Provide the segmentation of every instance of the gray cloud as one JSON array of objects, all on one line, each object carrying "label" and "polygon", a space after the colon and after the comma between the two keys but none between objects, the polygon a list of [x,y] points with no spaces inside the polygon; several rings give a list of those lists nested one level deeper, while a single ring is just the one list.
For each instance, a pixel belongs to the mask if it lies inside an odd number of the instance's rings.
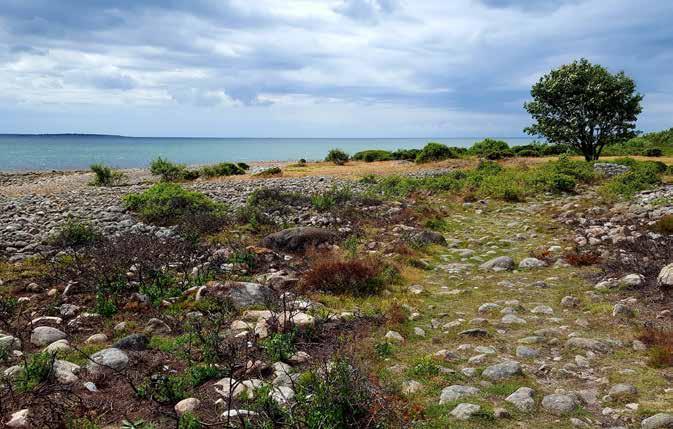
[{"label": "gray cloud", "polygon": [[[233,123],[241,128],[252,121],[269,119],[269,133],[296,130],[299,119],[323,124],[326,133],[341,133],[343,128],[331,129],[321,121],[328,111],[334,121],[361,121],[362,128],[387,129],[383,111],[396,118],[407,117],[416,124],[433,124],[451,134],[481,127],[485,117],[505,133],[520,132],[528,119],[520,107],[532,84],[543,72],[581,56],[634,76],[643,92],[658,94],[649,111],[646,104],[643,123],[651,127],[664,121],[673,73],[668,66],[673,60],[673,4],[665,0],[654,0],[645,8],[627,0],[608,3],[598,0],[527,1],[523,0],[427,0],[415,2],[400,0],[327,0],[318,3],[293,0],[266,0],[262,2],[203,0],[4,0],[0,13],[0,90],[4,100],[20,100],[38,118],[45,106],[92,106],[113,109],[162,109],[185,121],[203,119],[205,111],[227,111],[229,116],[254,115],[253,119]],[[152,122],[150,114],[147,128],[164,127],[165,121]],[[410,125],[397,131],[422,132]],[[110,113],[98,121],[110,121]]]}]

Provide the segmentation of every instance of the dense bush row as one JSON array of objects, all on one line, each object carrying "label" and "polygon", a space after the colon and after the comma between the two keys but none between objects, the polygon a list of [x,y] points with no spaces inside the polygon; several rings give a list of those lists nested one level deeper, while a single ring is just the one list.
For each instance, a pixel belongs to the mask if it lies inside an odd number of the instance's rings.
[{"label": "dense bush row", "polygon": [[189,180],[194,180],[200,177],[205,177],[207,178],[245,174],[245,171],[249,169],[248,165],[244,163],[232,163],[224,162],[212,165],[208,165],[196,170],[190,170],[183,164],[174,163],[166,159],[159,157],[151,162],[150,167],[150,171],[153,175],[160,176],[163,182],[171,182]]}]

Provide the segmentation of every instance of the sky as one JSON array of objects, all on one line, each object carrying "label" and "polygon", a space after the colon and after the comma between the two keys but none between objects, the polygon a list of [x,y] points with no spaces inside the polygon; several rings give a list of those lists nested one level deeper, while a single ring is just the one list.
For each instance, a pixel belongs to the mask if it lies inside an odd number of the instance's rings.
[{"label": "sky", "polygon": [[639,90],[645,97],[638,126],[643,132],[673,127],[673,2],[669,0],[159,0],[0,0],[0,133],[96,133],[141,136],[299,137],[442,137],[521,136],[530,119],[521,105],[529,98],[531,85],[550,70],[584,56],[614,72],[623,71],[635,79]]}]

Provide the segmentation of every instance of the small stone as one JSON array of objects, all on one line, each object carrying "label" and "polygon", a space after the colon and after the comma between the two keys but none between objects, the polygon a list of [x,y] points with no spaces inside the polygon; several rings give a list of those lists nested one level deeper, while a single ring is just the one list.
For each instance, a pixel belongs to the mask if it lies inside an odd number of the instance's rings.
[{"label": "small stone", "polygon": [[439,404],[441,405],[446,403],[455,401],[465,396],[474,395],[478,394],[480,391],[480,389],[473,387],[469,386],[457,385],[453,385],[443,389],[441,393],[440,398]]},{"label": "small stone", "polygon": [[573,308],[579,306],[579,299],[573,296],[565,296],[561,301],[561,305],[564,307],[569,308]]},{"label": "small stone", "polygon": [[187,398],[180,401],[176,404],[174,408],[177,415],[180,416],[184,415],[186,413],[191,413],[195,411],[199,406],[201,402],[198,398]]},{"label": "small stone", "polygon": [[426,336],[426,332],[421,328],[419,327],[415,327],[414,330],[415,335],[419,336],[424,337]]},{"label": "small stone", "polygon": [[452,410],[450,414],[456,418],[460,420],[467,420],[473,415],[480,411],[480,406],[473,404],[465,403],[461,403]]},{"label": "small stone", "polygon": [[288,359],[288,362],[292,364],[299,364],[307,362],[311,359],[311,356],[307,353],[303,351],[298,351]]},{"label": "small stone", "polygon": [[96,334],[92,335],[85,340],[85,343],[91,344],[94,343],[105,343],[108,339],[108,337],[103,333],[98,333],[100,334]]},{"label": "small stone", "polygon": [[404,342],[404,337],[403,339],[402,335],[395,331],[388,331],[385,336],[386,339],[388,339],[399,342]]},{"label": "small stone", "polygon": [[125,369],[128,364],[128,356],[122,350],[115,348],[107,348],[109,349],[104,349],[90,356],[90,361],[87,367],[89,371],[94,373],[103,371],[109,368],[119,371]]},{"label": "small stone", "polygon": [[633,310],[624,304],[618,303],[613,307],[613,311],[612,313],[613,317],[628,318],[632,318],[635,314]]},{"label": "small stone", "polygon": [[545,396],[542,401],[542,407],[553,415],[560,416],[574,411],[578,404],[576,400],[573,396],[564,394],[554,394]]},{"label": "small stone", "polygon": [[629,399],[634,397],[638,394],[636,387],[630,384],[620,383],[612,386],[608,392],[608,394],[612,399],[619,400],[624,400]]},{"label": "small stone", "polygon": [[401,392],[406,395],[408,395],[416,393],[422,389],[422,384],[414,380],[408,380],[402,383]]},{"label": "small stone", "polygon": [[508,378],[513,376],[522,374],[521,366],[518,362],[514,361],[505,361],[488,367],[482,372],[482,376],[491,380],[492,381],[497,381]]},{"label": "small stone", "polygon": [[93,382],[87,381],[88,382],[84,382],[83,385],[89,392],[93,392],[94,393],[98,391],[97,387]]},{"label": "small stone", "polygon": [[39,347],[46,346],[56,341],[61,340],[66,338],[66,334],[58,329],[46,326],[41,326],[35,328],[31,334],[31,338],[30,340],[32,344]]},{"label": "small stone", "polygon": [[5,424],[8,428],[29,428],[30,424],[28,420],[29,411],[28,409],[24,409],[13,413],[10,418]]},{"label": "small stone", "polygon": [[517,357],[526,358],[534,358],[538,356],[539,352],[536,350],[532,348],[525,346],[521,345],[516,347],[516,355]]},{"label": "small stone", "polygon": [[144,334],[131,334],[119,340],[113,344],[113,347],[123,350],[142,351],[146,349],[149,342],[149,338]]},{"label": "small stone", "polygon": [[509,325],[510,324],[526,324],[527,322],[526,320],[517,316],[513,314],[507,314],[501,318],[501,323]]},{"label": "small stone", "polygon": [[544,305],[538,305],[531,310],[531,313],[536,314],[541,314],[552,315],[554,312],[552,308],[548,306]]},{"label": "small stone", "polygon": [[539,259],[531,257],[527,257],[529,258],[524,258],[519,264],[519,268],[523,269],[532,268],[536,268],[545,267],[547,264],[543,261]]},{"label": "small stone", "polygon": [[644,276],[640,274],[629,274],[619,279],[618,283],[623,286],[628,287],[635,287],[639,286],[643,284],[645,280]]},{"label": "small stone", "polygon": [[167,334],[171,332],[171,328],[163,321],[159,319],[155,318],[151,318],[147,323],[144,332],[148,335],[158,335]]},{"label": "small stone", "polygon": [[494,417],[500,419],[510,418],[511,416],[508,410],[507,410],[503,408],[495,408],[493,411]]},{"label": "small stone", "polygon": [[479,266],[480,269],[486,271],[493,271],[497,272],[502,271],[510,271],[514,268],[515,264],[512,258],[507,256],[502,256],[490,260],[484,263]]},{"label": "small stone", "polygon": [[[669,428],[673,427],[673,414],[665,413],[659,413],[645,419],[641,421],[641,429],[652,429]],[[669,265],[672,272],[667,275],[673,276],[673,264]],[[673,282],[673,277],[671,277],[671,281]]]},{"label": "small stone", "polygon": [[505,399],[505,401],[512,403],[515,407],[524,412],[529,412],[533,411],[535,407],[534,394],[534,390],[530,388],[526,387],[521,387],[514,392]]},{"label": "small stone", "polygon": [[589,424],[577,418],[573,417],[574,418],[570,418],[570,422],[573,427],[584,429],[587,429],[591,427]]}]

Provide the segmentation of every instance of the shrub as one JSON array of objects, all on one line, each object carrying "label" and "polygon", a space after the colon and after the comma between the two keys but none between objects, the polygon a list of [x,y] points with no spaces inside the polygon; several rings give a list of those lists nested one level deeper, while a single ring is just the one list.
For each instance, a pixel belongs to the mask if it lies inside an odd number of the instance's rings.
[{"label": "shrub", "polygon": [[99,231],[90,223],[86,221],[79,220],[70,216],[56,233],[49,240],[51,244],[62,247],[76,247],[91,244],[100,239],[101,235]]},{"label": "shrub", "polygon": [[638,192],[649,189],[661,183],[661,167],[657,163],[649,162],[645,162],[639,163],[635,161],[629,165],[631,169],[625,173],[616,176],[603,185],[600,191],[605,196],[609,198],[628,198],[633,197]]},{"label": "shrub", "polygon": [[352,160],[358,160],[367,162],[382,161],[387,161],[393,159],[391,152],[384,150],[366,150],[364,151],[358,152],[352,156]]},{"label": "shrub", "polygon": [[281,361],[285,362],[295,353],[295,332],[289,332],[287,333],[274,333],[262,342],[262,346],[264,349],[267,356],[274,362]]},{"label": "shrub", "polygon": [[[236,175],[240,175],[245,174],[245,169],[238,164],[224,162],[216,164],[202,167],[200,171],[201,175],[209,178],[216,177]],[[244,163],[243,165],[247,167]]]},{"label": "shrub", "polygon": [[563,259],[571,265],[576,267],[587,266],[598,264],[602,260],[598,254],[591,252],[577,253],[579,252],[568,252],[563,255]]},{"label": "shrub", "polygon": [[652,230],[659,233],[664,234],[673,234],[673,215],[665,215],[655,222],[652,226]]},{"label": "shrub", "polygon": [[648,363],[650,366],[658,368],[673,367],[673,332],[668,330],[646,324],[644,330],[639,336],[639,340],[649,346],[649,355],[650,357]]},{"label": "shrub", "polygon": [[270,177],[280,175],[282,175],[282,171],[280,167],[274,166],[275,167],[270,167],[262,170],[254,174],[254,176],[261,177]]},{"label": "shrub", "polygon": [[516,150],[515,154],[520,157],[539,157],[542,155],[539,151],[532,149],[525,149],[517,151]]},{"label": "shrub", "polygon": [[53,367],[56,357],[48,352],[38,352],[29,356],[16,381],[17,390],[24,392],[32,390],[40,384],[49,380],[53,373]]},{"label": "shrub", "polygon": [[415,161],[418,155],[422,151],[419,149],[399,149],[391,153],[392,158],[395,160],[402,160]]},{"label": "shrub", "polygon": [[161,157],[159,157],[150,163],[150,170],[151,174],[161,176],[161,180],[165,182],[172,182],[181,180],[185,180],[189,175],[190,179],[194,174],[188,174],[188,170],[184,164],[177,164]]},{"label": "shrub", "polygon": [[514,156],[514,153],[510,150],[509,146],[505,141],[488,138],[476,143],[469,149],[469,153],[477,156],[493,160],[501,159]]},{"label": "shrub", "polygon": [[335,206],[343,204],[349,201],[353,198],[353,192],[348,186],[333,186],[332,188],[324,192],[311,196],[311,203],[313,207],[320,211],[327,211]]},{"label": "shrub", "polygon": [[424,163],[443,160],[451,158],[457,158],[458,156],[455,150],[443,144],[433,142],[429,142],[417,155],[415,161],[418,163]]},{"label": "shrub", "polygon": [[302,287],[307,290],[316,290],[336,294],[344,294],[358,296],[374,295],[380,293],[386,286],[384,275],[384,266],[382,262],[372,259],[345,260],[335,257],[320,257],[302,277]]},{"label": "shrub", "polygon": [[643,153],[644,156],[653,157],[659,157],[663,155],[663,151],[659,148],[652,147],[644,150]]},{"label": "shrub", "polygon": [[344,165],[349,159],[349,155],[345,152],[339,149],[333,149],[328,152],[328,154],[325,159],[326,162],[332,162],[337,165]]},{"label": "shrub", "polygon": [[109,167],[99,163],[91,164],[90,168],[95,175],[94,178],[90,184],[93,186],[113,186],[118,185],[124,180],[126,176],[122,172],[114,170]]},{"label": "shrub", "polygon": [[161,225],[179,224],[182,217],[206,213],[223,215],[225,206],[198,192],[188,191],[176,184],[166,183],[158,183],[142,193],[132,193],[125,196],[124,201],[127,208],[139,214],[144,220]]}]

